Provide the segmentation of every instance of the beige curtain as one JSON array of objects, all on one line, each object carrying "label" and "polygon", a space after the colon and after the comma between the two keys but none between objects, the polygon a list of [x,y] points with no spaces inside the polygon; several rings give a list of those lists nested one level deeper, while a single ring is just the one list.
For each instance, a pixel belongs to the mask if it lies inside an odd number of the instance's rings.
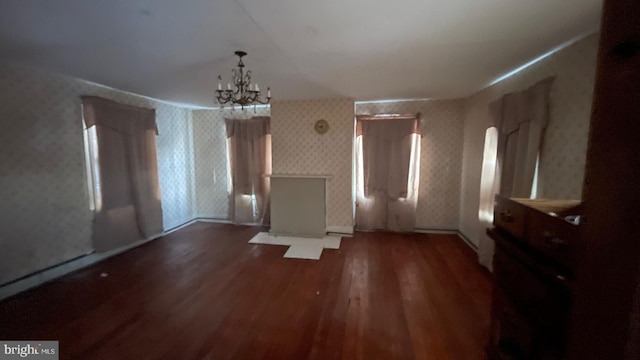
[{"label": "beige curtain", "polygon": [[357,177],[356,228],[363,230],[386,230],[406,232],[414,231],[415,225],[418,190],[420,137],[420,124],[418,115],[398,115],[396,116],[358,116],[356,126],[356,145]]},{"label": "beige curtain", "polygon": [[500,186],[499,194],[511,197],[530,197],[538,158],[549,116],[550,90],[553,78],[547,78],[524,91],[508,94],[490,104],[490,111],[498,129],[498,167],[501,171],[499,180]]},{"label": "beige curtain", "polygon": [[[549,120],[550,92],[554,77],[550,77],[543,80],[523,91],[508,94],[490,104],[489,108],[493,121],[493,125],[498,129],[497,150],[494,183],[486,186],[491,192],[489,197],[485,198],[487,203],[480,203],[481,207],[493,214],[494,195],[498,193],[510,197],[530,198],[531,194],[537,161],[541,150],[544,137],[544,132]],[[480,238],[478,249],[479,263],[491,269],[494,250],[494,241],[484,234]],[[480,219],[484,226],[490,227],[492,219]]]},{"label": "beige curtain", "polygon": [[99,251],[108,250],[144,238],[159,234],[163,232],[162,212],[160,196],[155,138],[157,134],[155,118],[155,110],[139,108],[120,104],[99,97],[86,96],[82,98],[84,120],[87,128],[95,127],[97,142],[97,154],[91,154],[91,158],[96,159],[95,167],[99,176],[94,181],[96,208],[93,231],[94,248]]},{"label": "beige curtain", "polygon": [[247,120],[235,119],[226,119],[226,126],[228,143],[231,180],[230,209],[230,219],[236,223],[245,224],[269,224],[270,179],[264,175],[271,174],[271,144],[270,117],[255,117]]}]

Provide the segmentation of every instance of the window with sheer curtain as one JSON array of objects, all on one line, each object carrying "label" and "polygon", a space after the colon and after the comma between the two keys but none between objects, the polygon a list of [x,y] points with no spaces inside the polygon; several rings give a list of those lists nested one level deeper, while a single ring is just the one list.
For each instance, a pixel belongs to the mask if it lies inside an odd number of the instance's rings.
[{"label": "window with sheer curtain", "polygon": [[415,227],[419,180],[420,148],[421,137],[419,115],[387,115],[365,116],[357,116],[356,127],[356,208],[355,212],[356,228],[363,230],[386,230],[402,232],[412,232]]},{"label": "window with sheer curtain", "polygon": [[270,117],[254,117],[250,119],[226,119],[227,143],[230,180],[230,219],[234,222],[240,224],[269,224],[270,188],[270,180],[266,175],[271,174],[271,142]]},{"label": "window with sheer curtain", "polygon": [[[528,198],[537,197],[539,163],[545,130],[549,121],[550,94],[553,77],[549,77],[522,91],[507,94],[496,100],[489,105],[489,109],[493,122],[494,127],[488,129],[486,134],[480,193],[479,219],[488,227],[493,219],[494,205],[494,197],[496,193],[507,197]],[[488,237],[482,236],[478,249],[480,263],[490,266],[494,250],[494,243]]]},{"label": "window with sheer curtain", "polygon": [[84,122],[86,126],[85,137],[88,163],[87,170],[91,207],[94,211],[93,234],[94,248],[98,251],[104,251],[163,233],[163,225],[156,150],[157,129],[155,119],[155,110],[124,105],[105,99],[93,96],[83,96],[82,101]]},{"label": "window with sheer curtain", "polygon": [[554,77],[543,80],[523,91],[508,94],[490,104],[490,111],[498,132],[497,160],[500,171],[498,174],[500,181],[499,193],[504,196],[526,198],[531,197],[536,177],[540,153],[544,138],[544,134],[549,118],[550,90]]},{"label": "window with sheer curtain", "polygon": [[499,187],[499,177],[495,175],[499,172],[497,164],[498,131],[496,127],[489,127],[485,133],[485,137],[481,175],[479,209],[479,220],[489,226],[493,221],[494,213],[493,215],[494,208],[493,204],[495,195]]}]

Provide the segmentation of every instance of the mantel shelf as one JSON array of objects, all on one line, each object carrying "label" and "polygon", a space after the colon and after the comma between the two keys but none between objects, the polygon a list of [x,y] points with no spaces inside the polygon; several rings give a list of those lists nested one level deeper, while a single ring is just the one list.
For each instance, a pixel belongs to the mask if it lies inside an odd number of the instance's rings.
[{"label": "mantel shelf", "polygon": [[334,176],[331,175],[315,174],[268,174],[263,176],[266,176],[264,177],[277,178],[303,178],[322,179],[330,179]]}]

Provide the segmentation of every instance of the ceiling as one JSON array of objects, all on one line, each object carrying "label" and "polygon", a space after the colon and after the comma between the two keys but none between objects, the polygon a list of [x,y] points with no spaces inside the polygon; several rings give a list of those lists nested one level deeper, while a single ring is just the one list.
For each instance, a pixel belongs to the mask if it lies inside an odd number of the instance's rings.
[{"label": "ceiling", "polygon": [[602,0],[331,0],[315,1],[293,0],[111,0],[1,0],[0,5],[0,57],[71,75],[119,89],[172,102],[210,107],[218,73],[227,83],[237,60],[233,51],[242,50],[249,52],[244,61],[263,90],[270,84],[274,99],[349,97],[360,100],[464,97],[484,87],[496,78],[563,43],[597,31]]}]

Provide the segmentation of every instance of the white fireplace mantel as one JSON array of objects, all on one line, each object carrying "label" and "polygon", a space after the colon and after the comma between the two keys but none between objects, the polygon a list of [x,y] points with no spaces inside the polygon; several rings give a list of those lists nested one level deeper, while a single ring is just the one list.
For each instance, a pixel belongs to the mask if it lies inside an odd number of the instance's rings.
[{"label": "white fireplace mantel", "polygon": [[331,175],[309,174],[271,174],[267,175],[271,180],[271,233],[275,235],[288,235],[321,238],[326,235],[326,184],[332,177]]}]

